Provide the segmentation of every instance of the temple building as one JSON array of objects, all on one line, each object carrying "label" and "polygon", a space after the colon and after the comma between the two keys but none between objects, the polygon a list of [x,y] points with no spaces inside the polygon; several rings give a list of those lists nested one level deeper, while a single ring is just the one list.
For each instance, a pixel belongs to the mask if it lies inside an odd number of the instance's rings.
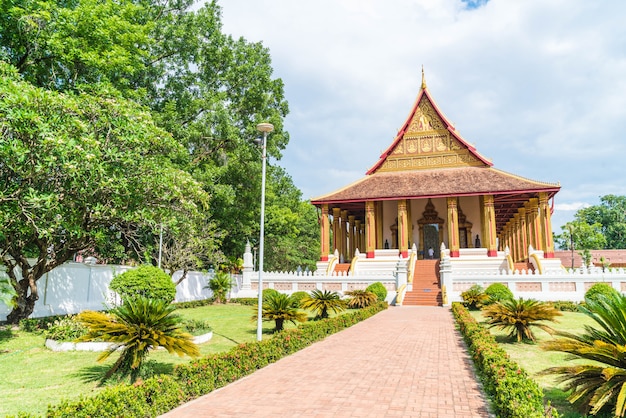
[{"label": "temple building", "polygon": [[422,85],[415,102],[393,141],[360,180],[310,201],[321,210],[321,251],[318,269],[335,257],[339,263],[349,264],[357,256],[373,261],[381,255],[392,252],[398,260],[408,258],[413,250],[417,259],[440,259],[444,250],[451,259],[462,258],[464,254],[478,254],[464,249],[480,249],[480,254],[494,258],[506,256],[515,263],[530,263],[529,251],[536,250],[546,259],[555,258],[551,222],[551,201],[560,188],[559,184],[531,180],[494,168],[493,163],[478,152],[475,147],[464,139],[436,104],[426,84],[422,73]]}]

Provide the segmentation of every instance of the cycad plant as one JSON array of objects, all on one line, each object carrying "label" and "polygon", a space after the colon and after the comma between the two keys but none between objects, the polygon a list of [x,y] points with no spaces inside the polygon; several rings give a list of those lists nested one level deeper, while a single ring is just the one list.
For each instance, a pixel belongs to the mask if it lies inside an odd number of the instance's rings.
[{"label": "cycad plant", "polygon": [[[308,319],[306,313],[298,310],[296,306],[296,301],[289,296],[278,292],[276,293],[269,293],[263,298],[262,313],[262,321],[275,321],[275,327],[274,332],[278,332],[283,330],[285,320],[294,323],[299,322],[304,322]],[[257,319],[257,315],[253,315],[253,319]]]},{"label": "cycad plant", "polygon": [[232,289],[233,283],[232,279],[229,273],[221,271],[216,273],[214,277],[209,281],[207,286],[212,292],[215,299],[216,303],[226,303],[226,296],[231,289]]},{"label": "cycad plant", "polygon": [[143,362],[151,349],[161,347],[166,348],[168,352],[195,357],[200,355],[197,345],[193,341],[193,337],[179,329],[182,318],[174,313],[175,307],[164,300],[139,297],[129,299],[121,306],[114,308],[108,313],[92,311],[85,311],[79,314],[77,319],[90,330],[78,341],[89,341],[96,340],[113,343],[111,347],[105,351],[97,358],[100,363],[120,348],[120,356],[104,377],[103,382],[117,372],[121,377],[130,376],[130,381],[135,381],[139,376]]},{"label": "cycad plant", "polygon": [[364,308],[369,306],[373,304],[378,300],[378,296],[374,293],[369,291],[360,289],[355,289],[357,290],[347,291],[345,294],[350,297],[347,301],[347,306],[350,308]]},{"label": "cycad plant", "polygon": [[310,296],[306,297],[301,300],[301,306],[305,309],[311,309],[316,313],[317,317],[323,319],[329,317],[329,311],[336,313],[344,311],[346,304],[337,292],[325,290],[324,292],[316,289],[311,292]]},{"label": "cycad plant", "polygon": [[543,374],[558,374],[560,382],[565,383],[565,390],[570,391],[569,402],[577,404],[584,413],[598,414],[602,410],[611,410],[613,416],[624,417],[626,412],[626,297],[617,293],[587,300],[586,306],[581,306],[580,310],[595,321],[597,327],[585,325],[583,334],[579,335],[558,331],[554,334],[561,338],[542,343],[542,349],[550,351],[558,351],[570,354],[571,359],[593,360],[594,364],[555,367],[544,370]]},{"label": "cycad plant", "polygon": [[555,317],[563,315],[550,304],[531,299],[520,299],[505,299],[490,305],[483,309],[483,315],[490,319],[486,322],[492,327],[496,327],[502,330],[510,330],[508,337],[511,339],[516,339],[518,343],[525,339],[535,341],[535,337],[532,331],[531,327],[535,327],[540,328],[550,333],[555,332],[552,328],[542,323],[542,321],[549,321],[556,322]]},{"label": "cycad plant", "polygon": [[461,298],[463,299],[463,305],[470,310],[475,310],[479,309],[489,301],[489,296],[485,293],[483,288],[479,285],[474,285],[460,294]]}]

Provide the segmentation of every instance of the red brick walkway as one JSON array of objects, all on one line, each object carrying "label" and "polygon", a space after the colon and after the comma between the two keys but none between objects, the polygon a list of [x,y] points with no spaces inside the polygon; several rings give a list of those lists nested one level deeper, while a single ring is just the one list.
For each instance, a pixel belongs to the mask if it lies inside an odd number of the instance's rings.
[{"label": "red brick walkway", "polygon": [[434,307],[391,307],[377,315],[262,369],[247,377],[175,409],[164,416],[170,418],[193,417],[424,417],[490,417],[487,404],[476,379],[470,359],[448,308]]}]

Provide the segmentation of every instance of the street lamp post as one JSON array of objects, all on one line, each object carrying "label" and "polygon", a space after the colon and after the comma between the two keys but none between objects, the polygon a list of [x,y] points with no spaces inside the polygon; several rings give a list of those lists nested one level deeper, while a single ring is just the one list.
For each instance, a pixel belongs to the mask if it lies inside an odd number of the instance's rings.
[{"label": "street lamp post", "polygon": [[257,130],[263,133],[262,152],[262,179],[261,202],[260,227],[259,256],[258,266],[259,270],[258,285],[258,304],[257,327],[257,341],[262,341],[262,308],[263,296],[262,292],[263,276],[264,242],[264,226],[265,204],[265,193],[266,171],[266,151],[267,135],[274,130],[274,126],[269,123],[261,123],[257,125]]}]

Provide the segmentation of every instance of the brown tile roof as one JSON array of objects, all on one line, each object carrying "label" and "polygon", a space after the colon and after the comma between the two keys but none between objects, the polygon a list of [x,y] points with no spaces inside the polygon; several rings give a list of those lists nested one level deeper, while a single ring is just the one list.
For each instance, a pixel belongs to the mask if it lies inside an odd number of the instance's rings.
[{"label": "brown tile roof", "polygon": [[489,167],[459,167],[442,169],[387,172],[380,172],[369,175],[343,188],[329,194],[312,199],[311,203],[317,205],[325,203],[355,202],[373,200],[387,200],[436,197],[491,194],[495,195],[546,192],[552,195],[560,189],[560,185],[530,180]]}]

